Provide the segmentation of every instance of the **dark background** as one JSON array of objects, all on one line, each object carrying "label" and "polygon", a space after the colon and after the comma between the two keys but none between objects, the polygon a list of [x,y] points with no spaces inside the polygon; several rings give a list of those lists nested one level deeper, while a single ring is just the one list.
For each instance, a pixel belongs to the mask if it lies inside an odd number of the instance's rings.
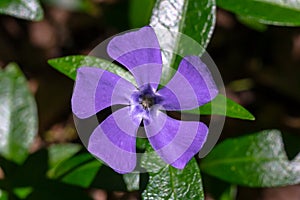
[{"label": "dark background", "polygon": [[[245,121],[227,118],[221,139],[238,136],[266,129],[278,129],[282,131],[288,155],[291,160],[300,150],[299,140],[300,134],[300,28],[294,28],[269,26],[264,30],[257,31],[242,24],[234,15],[219,9],[217,13],[217,24],[211,41],[207,50],[218,66],[225,83],[228,97],[243,105],[256,117],[256,121]],[[125,0],[103,0],[95,3],[95,7],[88,13],[70,10],[54,6],[44,5],[45,19],[40,22],[31,22],[2,15],[0,17],[0,66],[4,66],[10,62],[17,62],[28,79],[30,88],[35,95],[38,104],[39,120],[39,137],[32,148],[32,152],[51,143],[74,142],[79,142],[72,118],[70,106],[70,99],[73,85],[73,81],[53,69],[47,64],[47,60],[51,58],[80,54],[88,54],[98,43],[115,34],[135,27],[130,26],[129,15],[129,2]],[[253,199],[278,200],[283,199],[300,200],[300,185],[281,188],[269,189],[258,189],[240,188],[237,199]],[[95,194],[99,200],[108,195],[116,199],[135,199],[136,194],[127,194],[116,192],[107,194],[99,189]],[[209,191],[213,190],[214,186],[206,188],[208,198]]]}]

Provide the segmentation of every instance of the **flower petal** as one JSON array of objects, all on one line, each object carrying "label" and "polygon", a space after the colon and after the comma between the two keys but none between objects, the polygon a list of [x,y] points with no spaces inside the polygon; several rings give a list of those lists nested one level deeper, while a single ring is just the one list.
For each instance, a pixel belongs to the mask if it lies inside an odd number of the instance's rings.
[{"label": "flower petal", "polygon": [[125,80],[117,75],[107,71],[98,68],[90,67],[80,67],[77,72],[76,82],[73,93],[72,100],[72,108],[73,112],[77,117],[82,119],[87,118],[108,107],[112,105],[118,104],[129,105],[130,100],[130,96],[136,88],[129,82]]},{"label": "flower petal", "polygon": [[199,57],[195,56],[188,56],[183,59],[180,64],[178,70],[174,76],[167,84],[167,85],[157,92],[159,94],[164,97],[164,101],[162,104],[165,110],[187,110],[199,107],[200,106],[211,101],[218,94],[218,90],[216,85],[209,70],[205,64],[201,61]]},{"label": "flower petal", "polygon": [[198,152],[199,152],[206,140],[208,132],[208,129],[206,125],[200,122],[188,121],[181,121],[171,118],[159,110],[154,117],[153,115],[151,123],[145,126],[146,133],[150,142],[154,149],[163,160],[169,164],[179,169],[183,169],[190,159]]},{"label": "flower petal", "polygon": [[134,75],[139,86],[149,83],[156,83],[157,86],[160,80],[162,69],[162,60],[160,47],[155,33],[152,27],[147,26],[135,31],[131,32],[118,36],[114,37],[109,43],[107,49],[109,56],[123,65]]},{"label": "flower petal", "polygon": [[126,107],[116,111],[101,123],[94,131],[90,137],[88,147],[88,151],[106,163],[112,168],[116,171],[120,173],[127,173],[133,171],[136,165],[136,155],[135,151],[136,145],[136,135],[138,127],[130,118],[130,113],[129,107]]}]

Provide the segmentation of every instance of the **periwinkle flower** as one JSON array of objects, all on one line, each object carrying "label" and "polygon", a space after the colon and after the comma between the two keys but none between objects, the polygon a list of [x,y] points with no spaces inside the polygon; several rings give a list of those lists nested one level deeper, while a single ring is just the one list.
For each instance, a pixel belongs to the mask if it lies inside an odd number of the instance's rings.
[{"label": "periwinkle flower", "polygon": [[197,121],[182,121],[174,119],[167,115],[164,111],[177,111],[194,109],[210,101],[219,93],[210,72],[204,63],[196,56],[188,56],[183,58],[174,76],[165,86],[158,90],[162,72],[162,57],[159,43],[154,31],[149,25],[138,30],[115,37],[109,42],[107,49],[109,56],[127,68],[135,78],[138,87],[117,75],[99,68],[89,67],[78,68],[76,82],[72,99],[72,111],[78,118],[83,119],[93,116],[98,112],[113,105],[123,105],[125,106],[115,111],[102,122],[93,132],[89,139],[88,151],[106,163],[116,171],[120,173],[127,173],[133,171],[136,165],[136,144],[137,130],[142,122],[148,139],[154,149],[165,162],[179,169],[183,169],[187,163],[202,147],[206,140],[208,128],[205,124]]}]

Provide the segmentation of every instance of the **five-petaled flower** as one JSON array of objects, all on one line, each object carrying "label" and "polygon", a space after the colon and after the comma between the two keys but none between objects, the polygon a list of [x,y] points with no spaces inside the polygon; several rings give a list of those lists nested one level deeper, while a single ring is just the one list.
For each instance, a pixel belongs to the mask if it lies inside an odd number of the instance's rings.
[{"label": "five-petaled flower", "polygon": [[163,111],[177,111],[194,109],[210,101],[217,95],[218,90],[207,66],[196,56],[187,56],[183,58],[174,76],[165,86],[158,90],[162,72],[162,57],[159,43],[154,31],[149,25],[138,30],[114,37],[109,43],[107,49],[109,56],[127,68],[135,78],[138,87],[117,75],[102,69],[93,67],[82,67],[78,69],[75,87],[72,98],[72,111],[80,119],[91,117],[100,111],[113,105],[124,105],[105,119],[93,132],[89,138],[88,151],[106,163],[116,171],[120,173],[127,173],[133,171],[136,165],[136,140],[138,127],[143,123],[148,140],[154,149],[165,162],[179,169],[183,169],[187,163],[202,147],[206,140],[208,128],[205,124],[197,121],[182,121],[171,118]]}]

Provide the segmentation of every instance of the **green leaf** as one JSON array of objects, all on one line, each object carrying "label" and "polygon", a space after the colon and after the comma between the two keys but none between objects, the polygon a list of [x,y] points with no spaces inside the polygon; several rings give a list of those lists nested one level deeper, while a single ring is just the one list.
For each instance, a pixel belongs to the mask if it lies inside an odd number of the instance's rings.
[{"label": "green leaf", "polygon": [[106,60],[90,56],[76,55],[74,56],[70,56],[48,60],[48,63],[53,67],[62,73],[66,75],[72,79],[75,80],[76,76],[76,73],[77,69],[83,66],[96,67],[106,70],[118,75],[123,78],[136,85],[135,80],[131,73],[117,65]]},{"label": "green leaf", "polygon": [[293,170],[294,171],[297,173],[298,177],[295,178],[298,179],[294,182],[299,183],[300,183],[300,152],[291,162],[291,167]]},{"label": "green leaf", "polygon": [[12,16],[23,19],[30,20],[38,21],[43,19],[43,11],[41,6],[38,0],[0,0],[2,1],[0,4],[0,13],[3,14],[11,15]]},{"label": "green leaf", "polygon": [[0,114],[0,154],[7,159],[15,162],[20,163],[24,161],[28,155],[28,150],[37,132],[37,110],[35,101],[27,86],[26,80],[22,73],[16,64],[9,64],[5,70],[0,72]]},{"label": "green leaf", "polygon": [[248,111],[240,105],[233,101],[220,94],[214,99],[214,100],[198,108],[192,110],[182,111],[184,113],[194,114],[209,115],[220,115],[235,118],[247,120],[255,120],[255,117]]},{"label": "green leaf", "polygon": [[91,154],[87,153],[83,153],[75,156],[69,159],[64,161],[56,167],[54,173],[53,171],[51,179],[52,178],[62,180],[62,182],[79,186],[84,187],[88,187],[91,183],[96,175],[102,164],[102,163],[94,158]]},{"label": "green leaf", "polygon": [[14,191],[15,195],[21,199],[25,199],[31,192],[32,194],[33,188],[31,187],[24,187],[20,188],[15,188]]},{"label": "green leaf", "polygon": [[216,177],[231,183],[252,187],[274,187],[286,185],[290,185],[300,183],[300,162],[297,157],[292,163],[288,159],[285,153],[280,131],[275,130],[267,130],[255,134],[238,138],[226,140],[215,147],[206,158],[202,159],[201,166],[202,171]]},{"label": "green leaf", "polygon": [[128,174],[124,174],[123,177],[125,183],[127,187],[128,192],[129,191],[132,191],[139,190],[140,178],[140,174],[138,173],[130,173]]},{"label": "green leaf", "polygon": [[[5,170],[5,179],[0,181],[0,188],[3,188],[9,191],[9,195],[10,199],[23,199],[26,195],[26,199],[38,199],[49,200],[54,199],[58,200],[73,199],[81,199],[79,200],[89,199],[87,192],[83,188],[63,183],[59,180],[52,180],[47,178],[46,174],[48,167],[48,149],[40,149],[40,150],[30,155],[25,162],[21,165],[9,165],[12,163],[7,163],[6,167],[10,167],[11,171]],[[87,180],[83,179],[83,183]],[[1,159],[1,161],[1,166],[3,163]]]},{"label": "green leaf", "polygon": [[209,196],[213,199],[220,200],[235,200],[236,198],[236,194],[233,192],[236,192],[237,188],[237,187],[230,184],[219,179],[208,175],[204,173],[202,176],[203,184],[205,193],[210,195]]},{"label": "green leaf", "polygon": [[150,173],[150,179],[145,191],[142,193],[143,199],[155,199],[160,200],[171,199],[175,200],[188,199],[200,199],[198,200],[204,199],[204,196],[199,168],[195,159],[192,159],[188,165],[183,170],[179,170],[174,168],[170,166],[166,166],[157,173]]},{"label": "green leaf", "polygon": [[148,139],[146,138],[137,137],[136,142],[136,147],[141,150],[147,149],[146,148],[149,143]]},{"label": "green leaf", "polygon": [[265,24],[263,24],[252,18],[247,17],[243,16],[238,16],[237,19],[243,24],[248,27],[257,31],[262,32],[266,31],[268,28],[269,27]]},{"label": "green leaf", "polygon": [[98,160],[94,160],[94,161],[84,164],[80,166],[74,170],[67,174],[62,178],[62,182],[74,185],[80,186],[86,188],[88,188],[94,179],[102,164]]},{"label": "green leaf", "polygon": [[219,199],[220,200],[234,200],[236,199],[237,191],[237,187],[234,185],[230,185],[232,186],[228,187],[228,189],[223,192]]},{"label": "green leaf", "polygon": [[147,148],[148,155],[147,153],[143,158],[142,156],[142,166],[150,171],[149,174],[149,182],[145,190],[142,194],[143,199],[150,199],[161,200],[170,199],[174,200],[191,199],[195,199],[200,200],[204,199],[204,193],[203,191],[201,177],[199,167],[194,157],[183,170],[176,169],[171,166],[166,164],[162,165],[162,161],[149,145]]},{"label": "green leaf", "polygon": [[87,153],[83,153],[70,158],[71,159],[68,159],[59,164],[59,165],[54,172],[52,178],[56,178],[55,179],[59,178],[63,176],[77,167],[85,163],[86,163],[90,162],[94,160],[93,156]]},{"label": "green leaf", "polygon": [[300,1],[288,0],[283,1],[281,0],[217,0],[217,5],[222,8],[226,10],[230,11],[238,15],[244,16],[265,24],[279,25],[296,26],[300,25]]},{"label": "green leaf", "polygon": [[0,200],[8,200],[8,195],[6,191],[0,189]]},{"label": "green leaf", "polygon": [[81,150],[82,146],[78,144],[74,144],[68,143],[70,144],[56,144],[52,145],[48,148],[49,164],[49,169],[50,169],[47,174],[48,174],[49,177],[53,177],[53,173],[55,173],[56,167],[58,167],[60,163],[70,158]]},{"label": "green leaf", "polygon": [[52,167],[53,167],[63,161],[71,157],[77,153],[81,150],[82,146],[78,144],[66,143],[68,144],[55,144],[51,145],[48,149],[49,159],[49,166]]},{"label": "green leaf", "polygon": [[153,7],[155,3],[155,0],[130,0],[129,3],[129,21],[132,28],[138,28],[146,25],[150,23],[149,22],[151,16],[151,12]]},{"label": "green leaf", "polygon": [[[177,69],[179,62],[182,59],[172,52],[184,54],[183,56],[191,53],[195,56],[195,51],[199,51],[197,53],[200,57],[209,42],[215,25],[216,11],[215,0],[175,0],[171,1],[167,0],[157,0],[152,12],[152,17],[150,23],[151,27],[157,28],[157,35],[161,45],[164,44],[163,47],[168,47],[171,52],[163,51],[163,57],[167,64],[167,66],[163,68],[162,85],[168,82],[175,72],[170,68]],[[203,48],[198,49],[191,47],[190,41],[188,44],[186,38],[176,33],[181,33],[186,35],[200,44]],[[167,29],[163,31],[159,29]]]},{"label": "green leaf", "polygon": [[44,3],[51,6],[55,6],[66,10],[71,11],[81,12],[88,13],[92,14],[98,12],[97,10],[97,6],[94,5],[92,1],[88,0],[42,0],[42,3]]}]

